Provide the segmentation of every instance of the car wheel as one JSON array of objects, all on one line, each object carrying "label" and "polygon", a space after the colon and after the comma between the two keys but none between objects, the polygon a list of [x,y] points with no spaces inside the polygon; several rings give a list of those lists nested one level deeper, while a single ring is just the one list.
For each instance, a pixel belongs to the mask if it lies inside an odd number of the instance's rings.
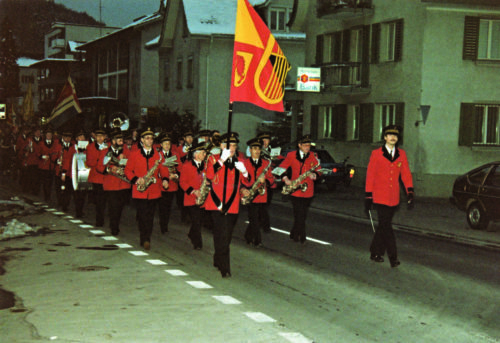
[{"label": "car wheel", "polygon": [[484,229],[488,226],[489,220],[487,217],[485,212],[481,206],[476,202],[471,204],[468,208],[466,213],[467,215],[467,221],[470,227],[475,230],[480,230]]}]

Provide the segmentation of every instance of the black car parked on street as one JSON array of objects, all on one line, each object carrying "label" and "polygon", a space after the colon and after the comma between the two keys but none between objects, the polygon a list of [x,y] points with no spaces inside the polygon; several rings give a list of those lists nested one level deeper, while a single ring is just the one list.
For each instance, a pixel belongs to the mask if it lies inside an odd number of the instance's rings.
[{"label": "black car parked on street", "polygon": [[490,221],[500,220],[500,161],[486,164],[474,169],[459,177],[454,181],[452,202],[461,210],[466,212],[467,221],[472,229],[486,229]]}]

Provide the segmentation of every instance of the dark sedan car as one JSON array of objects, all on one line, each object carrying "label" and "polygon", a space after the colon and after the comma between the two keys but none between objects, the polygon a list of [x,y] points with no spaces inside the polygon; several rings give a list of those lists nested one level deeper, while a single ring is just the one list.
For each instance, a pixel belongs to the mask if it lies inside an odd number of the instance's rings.
[{"label": "dark sedan car", "polygon": [[472,170],[456,179],[453,188],[453,201],[459,209],[466,212],[467,221],[472,229],[486,229],[490,221],[500,220],[500,161],[489,163]]}]

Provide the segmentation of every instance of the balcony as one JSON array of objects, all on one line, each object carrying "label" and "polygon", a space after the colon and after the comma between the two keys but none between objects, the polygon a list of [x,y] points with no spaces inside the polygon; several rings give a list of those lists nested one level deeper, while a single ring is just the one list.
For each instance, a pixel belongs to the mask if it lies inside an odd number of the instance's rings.
[{"label": "balcony", "polygon": [[372,4],[372,0],[317,0],[317,17],[321,19],[333,19],[342,20],[365,16],[373,15],[374,11]]},{"label": "balcony", "polygon": [[357,62],[344,62],[340,63],[334,63],[321,66],[321,77],[322,89],[327,92],[334,92],[343,95],[366,95],[370,93],[371,89],[368,78],[368,65]]},{"label": "balcony", "polygon": [[64,48],[65,46],[65,39],[57,38],[52,40],[51,43],[50,47],[53,48]]}]

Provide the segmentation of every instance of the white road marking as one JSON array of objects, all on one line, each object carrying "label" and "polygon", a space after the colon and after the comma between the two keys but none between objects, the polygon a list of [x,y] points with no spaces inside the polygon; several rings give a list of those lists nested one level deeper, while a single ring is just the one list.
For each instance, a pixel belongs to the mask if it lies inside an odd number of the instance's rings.
[{"label": "white road marking", "polygon": [[313,343],[314,341],[307,338],[301,334],[296,332],[291,333],[281,332],[278,334],[283,337],[289,341],[289,342],[296,343]]},{"label": "white road marking", "polygon": [[[322,245],[326,245],[331,246],[332,244],[333,243],[323,241],[316,239],[308,237],[307,236],[306,240],[314,242]],[[283,230],[277,228],[271,227],[271,230],[284,234],[289,235],[290,233],[290,232]],[[245,221],[246,224],[250,223],[248,222],[250,221]]]},{"label": "white road marking", "polygon": [[63,217],[66,219],[73,219],[73,217],[68,215],[68,216]]},{"label": "white road marking", "polygon": [[45,211],[50,212],[54,212],[58,210],[56,209],[50,208],[46,208]]},{"label": "white road marking", "polygon": [[231,305],[235,305],[240,304],[242,303],[238,300],[230,296],[213,296],[213,298],[224,304]]},{"label": "white road marking", "polygon": [[87,229],[93,228],[93,226],[88,224],[83,224],[79,226],[82,228],[86,229],[89,228]]},{"label": "white road marking", "polygon": [[152,259],[154,260],[147,260],[145,261],[153,265],[167,265],[167,263],[163,261],[156,259]]},{"label": "white road marking", "polygon": [[33,202],[33,205],[41,205],[44,203],[40,202]]},{"label": "white road marking", "polygon": [[53,212],[54,215],[63,215],[66,213],[62,212]]},{"label": "white road marking", "polygon": [[114,241],[119,239],[113,236],[104,236],[102,237],[101,238],[108,241]]},{"label": "white road marking", "polygon": [[181,270],[166,270],[164,271],[172,275],[173,276],[185,276],[189,275]]},{"label": "white road marking", "polygon": [[200,289],[209,289],[213,288],[213,287],[202,281],[186,281],[187,283],[193,287]]},{"label": "white road marking", "polygon": [[124,243],[118,243],[114,245],[118,247],[121,248],[132,248],[132,245]]},{"label": "white road marking", "polygon": [[142,251],[130,251],[128,252],[135,256],[147,256],[148,254]]},{"label": "white road marking", "polygon": [[89,232],[96,235],[100,235],[105,234],[105,232],[101,230],[89,230]]},{"label": "white road marking", "polygon": [[71,220],[69,221],[76,224],[80,224],[84,222],[82,220],[74,219],[75,220]]},{"label": "white road marking", "polygon": [[244,312],[245,315],[251,319],[255,321],[260,323],[269,322],[276,322],[276,320],[268,316],[263,313],[259,312]]}]

